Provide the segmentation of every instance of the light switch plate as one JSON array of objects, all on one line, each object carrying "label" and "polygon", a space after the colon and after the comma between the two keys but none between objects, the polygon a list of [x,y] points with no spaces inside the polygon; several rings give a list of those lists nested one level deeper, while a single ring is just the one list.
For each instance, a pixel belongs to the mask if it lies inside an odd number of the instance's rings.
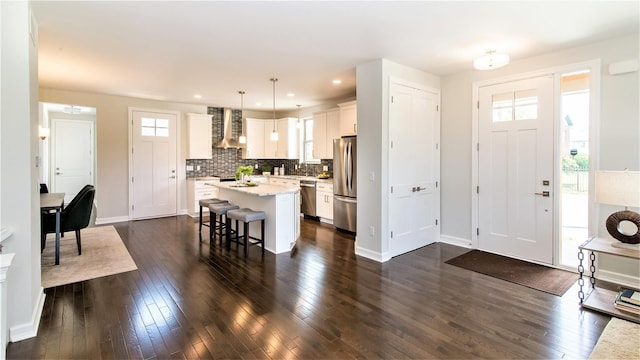
[{"label": "light switch plate", "polygon": [[194,169],[193,165],[187,165],[186,168],[187,171],[193,171]]},{"label": "light switch plate", "polygon": [[328,166],[323,166],[323,171],[328,171]]}]

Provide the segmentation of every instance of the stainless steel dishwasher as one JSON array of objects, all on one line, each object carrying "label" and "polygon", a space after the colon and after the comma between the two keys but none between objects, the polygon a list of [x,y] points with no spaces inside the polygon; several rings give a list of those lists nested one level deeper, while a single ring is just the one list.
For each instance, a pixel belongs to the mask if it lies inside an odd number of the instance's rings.
[{"label": "stainless steel dishwasher", "polygon": [[302,213],[308,216],[316,216],[316,182],[312,180],[300,180],[300,191],[302,200],[301,209]]}]

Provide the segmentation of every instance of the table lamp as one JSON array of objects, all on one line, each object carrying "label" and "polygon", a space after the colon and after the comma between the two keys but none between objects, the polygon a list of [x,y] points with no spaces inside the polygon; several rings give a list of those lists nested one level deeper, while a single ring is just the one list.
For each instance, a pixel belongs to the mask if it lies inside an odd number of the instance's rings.
[{"label": "table lamp", "polygon": [[624,171],[597,171],[596,176],[595,190],[596,188],[595,200],[597,203],[613,205],[624,206],[625,210],[615,212],[608,217],[606,221],[606,228],[610,235],[621,242],[627,244],[640,244],[640,214],[634,211],[628,210],[628,207],[640,207],[640,171]]}]

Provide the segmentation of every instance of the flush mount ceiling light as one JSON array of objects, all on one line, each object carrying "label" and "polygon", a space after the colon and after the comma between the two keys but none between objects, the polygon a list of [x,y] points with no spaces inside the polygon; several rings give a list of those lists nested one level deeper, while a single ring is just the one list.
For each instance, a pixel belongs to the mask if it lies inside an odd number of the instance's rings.
[{"label": "flush mount ceiling light", "polygon": [[337,85],[342,83],[343,82],[339,79],[336,79],[331,82],[336,85]]},{"label": "flush mount ceiling light", "polygon": [[247,138],[245,134],[244,133],[245,123],[245,119],[243,113],[243,99],[245,92],[246,91],[238,91],[238,92],[241,96],[241,122],[242,126],[241,133],[238,139],[239,143],[244,144],[246,144],[247,140]]},{"label": "flush mount ceiling light", "polygon": [[65,107],[63,108],[63,112],[70,114],[79,114],[82,112],[81,108],[70,105],[72,106]]},{"label": "flush mount ceiling light", "polygon": [[276,110],[275,112],[276,107],[275,98],[275,85],[278,80],[277,78],[271,78],[270,80],[273,84],[273,129],[269,139],[272,141],[278,141],[279,137],[278,133],[276,130]]},{"label": "flush mount ceiling light", "polygon": [[478,70],[487,70],[496,69],[507,65],[510,59],[508,54],[501,53],[497,53],[495,49],[490,49],[486,51],[486,54],[475,59],[473,63],[474,68]]}]

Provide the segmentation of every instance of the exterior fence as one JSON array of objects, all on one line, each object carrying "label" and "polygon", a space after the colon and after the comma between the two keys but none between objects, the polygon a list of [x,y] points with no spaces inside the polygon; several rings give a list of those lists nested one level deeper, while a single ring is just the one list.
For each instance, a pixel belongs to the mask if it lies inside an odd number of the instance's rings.
[{"label": "exterior fence", "polygon": [[578,168],[580,169],[571,169],[563,168],[562,175],[562,185],[565,191],[584,192],[588,192],[589,182],[589,174],[588,169]]}]

